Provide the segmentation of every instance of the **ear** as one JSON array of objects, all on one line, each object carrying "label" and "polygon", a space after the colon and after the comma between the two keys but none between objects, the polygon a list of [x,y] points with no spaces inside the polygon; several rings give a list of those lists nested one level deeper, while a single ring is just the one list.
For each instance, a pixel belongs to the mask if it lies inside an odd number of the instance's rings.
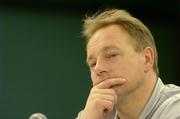
[{"label": "ear", "polygon": [[149,47],[146,47],[144,50],[144,56],[145,60],[144,65],[145,66],[144,71],[145,73],[149,71],[149,70],[153,68],[154,60],[154,52],[153,48]]}]

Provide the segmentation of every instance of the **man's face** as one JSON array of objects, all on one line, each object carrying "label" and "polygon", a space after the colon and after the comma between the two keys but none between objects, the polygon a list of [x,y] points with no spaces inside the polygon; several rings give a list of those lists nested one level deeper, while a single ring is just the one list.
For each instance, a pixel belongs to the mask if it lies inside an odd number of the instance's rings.
[{"label": "man's face", "polygon": [[138,53],[134,50],[133,41],[132,37],[124,30],[119,26],[117,25],[111,25],[100,29],[94,33],[94,34],[89,41],[87,45],[87,61],[90,68],[92,81],[93,82],[93,86],[95,86],[102,82],[106,80],[111,80],[111,78],[122,78],[126,79],[126,83],[120,86],[115,86],[114,88],[118,95],[125,95],[134,91],[143,84],[144,80],[145,80],[144,75],[144,64],[145,62],[143,52]]}]

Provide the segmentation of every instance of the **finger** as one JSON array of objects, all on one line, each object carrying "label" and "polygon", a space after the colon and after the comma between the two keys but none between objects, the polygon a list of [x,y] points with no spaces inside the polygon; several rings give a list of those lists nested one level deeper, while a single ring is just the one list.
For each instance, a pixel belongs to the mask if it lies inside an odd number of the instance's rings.
[{"label": "finger", "polygon": [[104,107],[102,111],[103,111],[104,115],[106,115],[112,111],[114,106],[112,102],[107,100],[104,100],[103,102],[104,106],[103,104]]},{"label": "finger", "polygon": [[97,109],[96,107],[97,111],[98,112],[99,112],[103,114],[104,115],[105,115],[110,112],[112,111],[114,106],[112,102],[108,100],[98,100],[96,101],[96,105]]},{"label": "finger", "polygon": [[117,95],[115,91],[116,90],[110,89],[92,89],[91,92],[92,99],[93,98],[97,96],[100,96],[98,97],[103,96],[101,97],[105,96],[103,97],[109,96],[113,97],[115,105],[117,101]]},{"label": "finger", "polygon": [[94,94],[90,97],[94,100],[97,100],[95,99],[102,100],[107,100],[113,102],[111,103],[115,103],[116,98],[115,100],[116,97],[112,95],[108,95],[100,94]]},{"label": "finger", "polygon": [[102,94],[112,95],[116,95],[116,94],[115,90],[111,89],[112,88],[108,89],[104,89],[92,88],[91,93],[93,94],[97,93]]},{"label": "finger", "polygon": [[110,88],[116,85],[121,85],[125,83],[127,81],[125,79],[121,78],[110,78],[112,79],[108,79],[103,81],[94,87],[96,88],[105,89]]}]

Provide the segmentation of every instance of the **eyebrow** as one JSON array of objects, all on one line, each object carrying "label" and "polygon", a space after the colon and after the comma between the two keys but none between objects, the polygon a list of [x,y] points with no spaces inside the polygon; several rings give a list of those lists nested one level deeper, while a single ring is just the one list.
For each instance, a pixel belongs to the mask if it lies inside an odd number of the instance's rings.
[{"label": "eyebrow", "polygon": [[114,46],[109,45],[111,46],[106,46],[102,48],[102,51],[107,51],[113,49],[119,49],[113,45]]},{"label": "eyebrow", "polygon": [[[113,45],[108,45],[110,46],[106,46],[101,49],[101,51],[104,51],[102,52],[107,51],[113,49],[119,49]],[[91,54],[89,57],[88,56],[86,62],[88,63],[90,60],[94,59]]]}]

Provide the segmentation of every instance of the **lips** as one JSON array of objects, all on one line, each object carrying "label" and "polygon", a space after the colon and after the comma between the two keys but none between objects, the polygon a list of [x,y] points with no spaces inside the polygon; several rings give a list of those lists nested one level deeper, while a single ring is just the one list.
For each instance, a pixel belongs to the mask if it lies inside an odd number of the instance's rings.
[{"label": "lips", "polygon": [[105,78],[101,78],[97,79],[99,80],[99,84],[100,83],[106,80],[110,80],[114,78],[118,78],[116,77],[107,77]]},{"label": "lips", "polygon": [[119,84],[114,85],[110,86],[110,88],[116,88],[114,87],[119,86]]},{"label": "lips", "polygon": [[107,80],[109,80],[115,78],[120,78],[118,77],[106,77],[105,79],[104,77],[102,81]]}]

